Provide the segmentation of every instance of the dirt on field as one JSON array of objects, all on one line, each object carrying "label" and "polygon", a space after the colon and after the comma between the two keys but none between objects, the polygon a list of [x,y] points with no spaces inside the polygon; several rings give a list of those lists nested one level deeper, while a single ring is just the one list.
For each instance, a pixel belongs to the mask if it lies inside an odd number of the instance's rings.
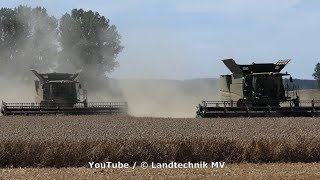
[{"label": "dirt on field", "polygon": [[298,163],[296,164],[231,164],[222,169],[143,169],[139,168],[135,169],[100,169],[78,168],[63,168],[59,169],[51,168],[43,168],[39,169],[35,168],[3,169],[0,170],[0,179],[37,179],[41,180],[50,179],[76,179],[74,180],[83,179],[241,179],[252,180],[267,179],[271,180],[286,179],[298,180],[311,179],[320,179],[320,164],[304,164]]}]

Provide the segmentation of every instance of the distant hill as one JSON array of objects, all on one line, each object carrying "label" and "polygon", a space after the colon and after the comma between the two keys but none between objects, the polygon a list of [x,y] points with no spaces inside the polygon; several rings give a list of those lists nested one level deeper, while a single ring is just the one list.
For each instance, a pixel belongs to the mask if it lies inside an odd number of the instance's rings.
[{"label": "distant hill", "polygon": [[[298,79],[293,79],[293,81],[297,86],[298,84],[299,88],[303,90],[304,89],[318,89],[318,85],[316,80],[312,80]],[[289,80],[289,79],[285,79],[285,83],[290,81]]]}]

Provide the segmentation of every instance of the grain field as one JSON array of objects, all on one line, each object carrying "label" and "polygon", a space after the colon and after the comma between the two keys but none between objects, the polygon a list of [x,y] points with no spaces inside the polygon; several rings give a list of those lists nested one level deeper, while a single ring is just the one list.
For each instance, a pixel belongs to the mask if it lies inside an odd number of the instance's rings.
[{"label": "grain field", "polygon": [[21,116],[17,117],[0,117],[0,167],[88,167],[88,161],[102,162],[107,161],[118,161],[130,163],[146,161],[147,162],[175,162],[223,161],[230,163],[241,163],[245,162],[254,163],[299,162],[320,162],[320,122],[318,118],[243,118],[215,119],[143,118],[120,116]]}]

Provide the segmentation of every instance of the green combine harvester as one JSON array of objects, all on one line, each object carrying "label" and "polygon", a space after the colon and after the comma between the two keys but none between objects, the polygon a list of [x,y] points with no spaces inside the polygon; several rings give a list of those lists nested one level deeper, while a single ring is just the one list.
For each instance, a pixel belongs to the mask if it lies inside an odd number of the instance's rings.
[{"label": "green combine harvester", "polygon": [[40,74],[37,71],[33,70],[32,71],[38,79],[35,82],[35,95],[36,103],[12,103],[2,102],[1,110],[1,114],[5,116],[14,115],[43,115],[58,114],[73,115],[96,114],[126,114],[128,107],[126,102],[87,102],[87,91],[82,88],[80,83],[75,80],[79,74],[58,73],[54,73]]},{"label": "green combine harvester", "polygon": [[307,117],[320,116],[320,100],[314,100],[301,101],[299,95],[299,87],[295,85],[290,74],[286,73],[281,73],[282,70],[291,60],[281,60],[276,63],[271,63],[257,64],[255,63],[244,65],[237,64],[233,59],[227,59],[222,61],[232,73],[231,75],[221,75],[219,81],[221,101],[203,101],[197,108],[196,116],[203,118],[228,117],[268,117],[272,116],[277,117]]}]

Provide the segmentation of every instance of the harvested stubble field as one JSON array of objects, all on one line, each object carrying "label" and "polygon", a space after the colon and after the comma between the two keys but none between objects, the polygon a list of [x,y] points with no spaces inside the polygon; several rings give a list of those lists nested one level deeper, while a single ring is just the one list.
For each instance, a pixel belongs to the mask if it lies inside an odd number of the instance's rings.
[{"label": "harvested stubble field", "polygon": [[208,162],[217,161],[225,161],[229,163],[241,163],[245,162],[254,163],[289,162],[320,162],[320,123],[319,118],[259,118],[203,119],[142,118],[119,116],[21,116],[17,117],[0,117],[0,167],[88,167],[88,161],[100,162],[109,161],[118,162],[116,161],[131,163],[144,161],[149,162],[185,162],[190,161],[195,162],[204,161]]},{"label": "harvested stubble field", "polygon": [[270,180],[289,179],[295,180],[316,179],[320,179],[320,164],[306,164],[298,163],[290,164],[278,163],[276,164],[231,164],[222,169],[143,169],[139,168],[135,169],[102,169],[74,168],[63,168],[59,169],[53,168],[5,168],[0,170],[0,179],[37,179],[41,180],[48,179],[67,179],[71,180],[86,179],[185,179],[183,180],[192,179],[242,179],[251,180],[266,179]]}]

